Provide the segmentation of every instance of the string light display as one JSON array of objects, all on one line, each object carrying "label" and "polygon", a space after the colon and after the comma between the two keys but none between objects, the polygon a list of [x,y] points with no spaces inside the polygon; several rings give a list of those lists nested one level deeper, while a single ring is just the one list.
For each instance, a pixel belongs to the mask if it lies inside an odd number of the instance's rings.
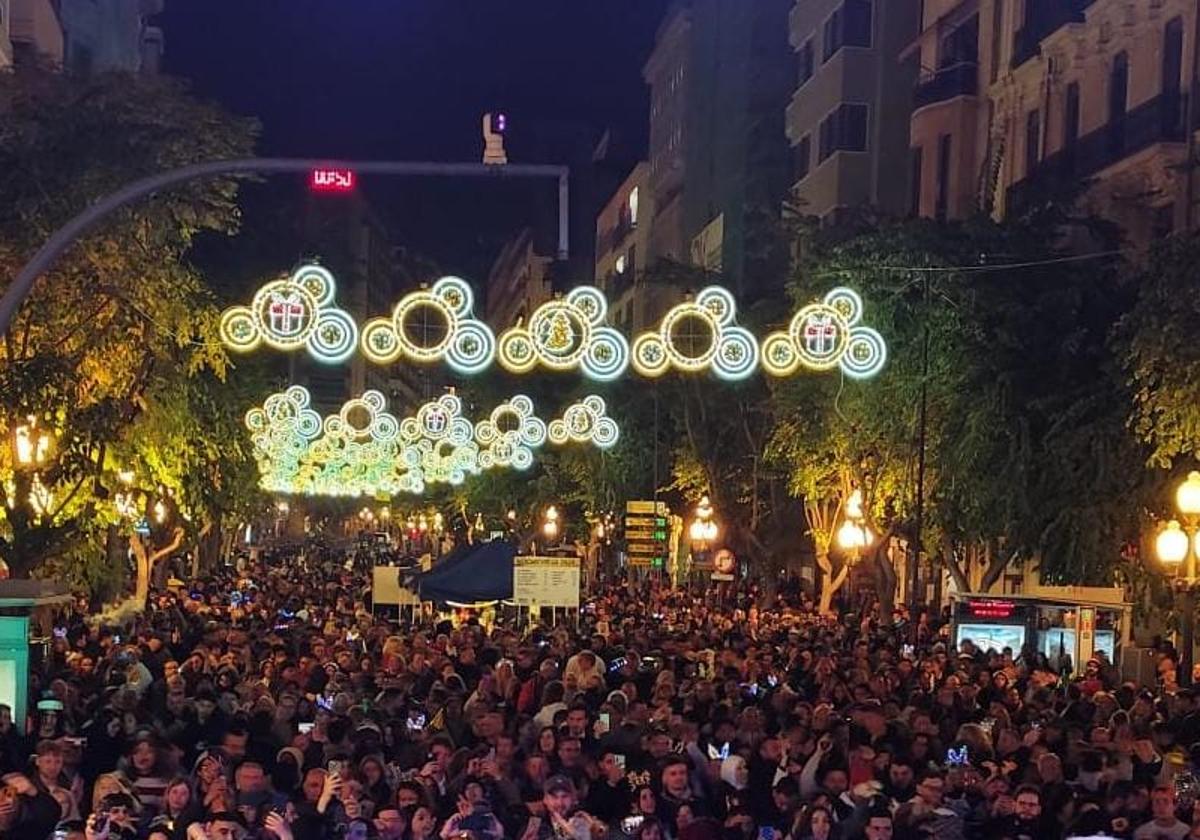
[{"label": "string light display", "polygon": [[[322,418],[311,406],[309,391],[297,385],[267,398],[261,407],[252,408],[245,417],[259,467],[261,487],[273,493],[355,497],[422,493],[433,484],[459,485],[468,477],[493,468],[527,469],[533,464],[534,454],[551,436],[547,423],[536,416],[532,399],[517,395],[494,408],[487,419],[475,424],[464,416],[461,398],[450,393],[421,405],[414,414],[399,421],[387,411],[386,399],[377,391],[366,391],[361,397],[347,401],[338,412]],[[607,448],[616,443],[618,430],[599,397],[590,397],[573,406],[550,426],[564,429],[556,443],[579,442]]]},{"label": "string light display", "polygon": [[518,395],[496,407],[488,419],[476,424],[475,437],[481,446],[480,463],[485,470],[494,467],[512,467],[522,470],[527,469],[533,464],[533,450],[541,447],[546,441],[548,432],[546,423],[534,415],[534,406],[531,399],[523,395]]},{"label": "string light display", "polygon": [[842,287],[831,290],[821,302],[808,305],[800,309],[793,318],[787,331],[770,334],[763,343],[762,352],[763,367],[769,374],[782,377],[792,375],[802,367],[815,371],[827,371],[839,366],[846,376],[857,379],[869,378],[878,374],[886,363],[887,353],[886,343],[876,330],[860,325],[864,309],[861,297],[851,289]]},{"label": "string light display", "polygon": [[751,375],[759,362],[759,344],[751,333],[735,324],[736,304],[731,293],[724,288],[713,286],[702,290],[694,300],[678,304],[665,314],[657,331],[642,334],[634,341],[632,355],[633,368],[643,376],[655,378],[663,375],[672,368],[691,373],[710,371],[720,378],[731,381],[742,380]]},{"label": "string light display", "polygon": [[363,352],[371,361],[381,364],[390,364],[402,358],[421,363],[431,363],[444,359],[451,368],[463,374],[475,374],[490,366],[495,356],[496,342],[491,329],[473,316],[474,298],[469,284],[457,277],[442,277],[430,289],[413,292],[401,299],[390,318],[376,318],[364,325],[361,344]]},{"label": "string light display", "polygon": [[551,443],[561,445],[571,442],[580,443],[590,443],[601,449],[609,449],[617,443],[619,436],[619,427],[615,420],[607,416],[607,408],[605,402],[601,397],[592,395],[568,407],[561,418],[551,421],[548,428],[548,436]]},{"label": "string light display", "polygon": [[620,332],[604,324],[607,312],[607,300],[600,290],[590,286],[582,286],[571,291],[566,297],[542,304],[533,314],[526,325],[519,325],[504,332],[499,339],[498,356],[501,365],[508,371],[519,374],[529,372],[539,365],[558,372],[579,369],[589,378],[599,381],[610,381],[621,376],[629,365],[629,348],[627,340]]},{"label": "string light display", "polygon": [[274,349],[287,352],[305,348],[313,358],[326,363],[337,363],[349,358],[358,342],[357,324],[348,313],[331,305],[337,288],[332,274],[319,265],[305,265],[288,278],[268,282],[256,292],[249,306],[234,306],[223,311],[219,324],[219,334],[225,346],[236,352],[249,352],[264,344]]}]

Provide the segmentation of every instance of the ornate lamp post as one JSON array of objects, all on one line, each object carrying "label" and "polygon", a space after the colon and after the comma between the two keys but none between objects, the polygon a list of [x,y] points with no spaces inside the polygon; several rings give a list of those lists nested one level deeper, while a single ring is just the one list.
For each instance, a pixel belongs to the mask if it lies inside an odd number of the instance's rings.
[{"label": "ornate lamp post", "polygon": [[550,505],[546,510],[543,517],[542,532],[545,539],[545,544],[547,548],[557,543],[559,532],[559,514],[555,505]]},{"label": "ornate lamp post", "polygon": [[713,510],[709,497],[703,495],[695,510],[695,517],[689,527],[689,534],[693,563],[706,559],[719,535],[719,527],[713,517]]},{"label": "ornate lamp post", "polygon": [[845,551],[852,562],[858,559],[862,551],[870,547],[875,541],[875,536],[865,524],[865,516],[862,509],[862,494],[860,489],[854,489],[847,501],[845,507],[845,520],[837,532],[837,540],[839,547]]},{"label": "ornate lamp post", "polygon": [[1200,554],[1200,472],[1192,471],[1176,490],[1175,499],[1177,509],[1184,521],[1182,527],[1178,520],[1169,520],[1157,536],[1155,542],[1156,554],[1166,570],[1172,576],[1180,619],[1180,643],[1179,684],[1186,687],[1192,684],[1196,599],[1198,579],[1197,559]]}]

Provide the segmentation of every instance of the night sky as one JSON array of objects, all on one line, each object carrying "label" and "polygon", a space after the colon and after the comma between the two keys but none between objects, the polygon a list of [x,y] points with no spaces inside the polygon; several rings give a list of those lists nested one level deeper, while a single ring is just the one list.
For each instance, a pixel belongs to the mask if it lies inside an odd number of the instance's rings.
[{"label": "night sky", "polygon": [[[159,22],[166,34],[165,71],[190,80],[196,93],[263,122],[262,155],[439,160],[480,160],[480,117],[486,110],[503,110],[510,116],[510,160],[541,163],[516,156],[534,126],[565,123],[597,134],[611,125],[638,150],[645,145],[649,97],[640,73],[669,0],[169,0]],[[500,235],[533,220],[510,217],[492,200],[475,201],[475,186],[406,183],[402,185],[366,184],[366,195],[380,208],[401,244],[431,253],[440,260],[478,267],[490,258]],[[256,223],[252,206],[246,223]]]}]

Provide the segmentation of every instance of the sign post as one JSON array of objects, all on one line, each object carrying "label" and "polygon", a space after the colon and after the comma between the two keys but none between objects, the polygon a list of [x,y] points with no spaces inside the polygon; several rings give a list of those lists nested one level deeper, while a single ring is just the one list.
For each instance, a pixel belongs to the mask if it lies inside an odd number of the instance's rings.
[{"label": "sign post", "polygon": [[636,568],[648,568],[661,571],[666,568],[670,547],[669,510],[664,502],[643,500],[627,501],[624,522],[624,532],[629,566]]}]

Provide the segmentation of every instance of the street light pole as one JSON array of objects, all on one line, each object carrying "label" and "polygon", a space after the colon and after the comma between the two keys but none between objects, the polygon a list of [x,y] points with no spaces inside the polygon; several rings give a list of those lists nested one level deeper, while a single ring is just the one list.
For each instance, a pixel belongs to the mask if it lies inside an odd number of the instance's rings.
[{"label": "street light pole", "polygon": [[1175,499],[1176,507],[1183,518],[1186,528],[1181,526],[1178,520],[1171,519],[1156,537],[1155,547],[1159,560],[1175,578],[1175,587],[1179,617],[1179,633],[1180,641],[1178,682],[1181,687],[1190,686],[1193,681],[1196,599],[1198,580],[1197,560],[1200,553],[1200,472],[1193,470],[1177,489]]}]

